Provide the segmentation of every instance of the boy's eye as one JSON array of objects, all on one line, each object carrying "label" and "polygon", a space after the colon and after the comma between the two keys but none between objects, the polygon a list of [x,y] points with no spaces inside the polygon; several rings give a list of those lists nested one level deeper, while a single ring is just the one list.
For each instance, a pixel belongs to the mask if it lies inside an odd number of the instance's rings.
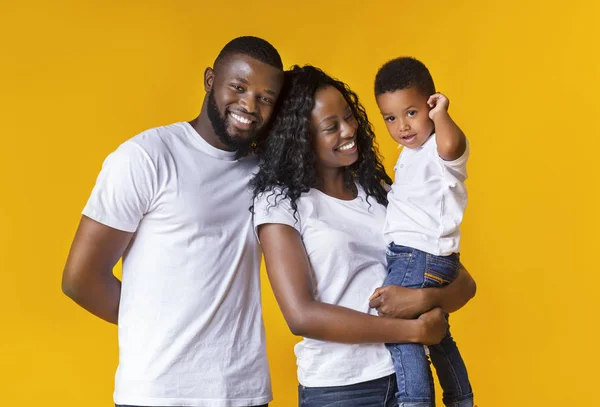
[{"label": "boy's eye", "polygon": [[407,112],[407,116],[409,117],[413,117],[418,113],[415,110],[411,110]]},{"label": "boy's eye", "polygon": [[387,116],[389,117],[385,117],[384,120],[387,122],[393,122],[395,121],[395,117],[393,116]]}]

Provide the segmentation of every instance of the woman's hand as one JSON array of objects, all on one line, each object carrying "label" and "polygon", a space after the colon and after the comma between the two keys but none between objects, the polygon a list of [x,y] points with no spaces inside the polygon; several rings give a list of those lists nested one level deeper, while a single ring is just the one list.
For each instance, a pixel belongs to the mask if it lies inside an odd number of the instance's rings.
[{"label": "woman's hand", "polygon": [[427,304],[426,297],[422,289],[415,289],[392,285],[377,288],[369,299],[369,307],[377,309],[379,316],[407,319],[415,319],[432,308],[431,304]]},{"label": "woman's hand", "polygon": [[376,308],[380,316],[407,319],[413,319],[435,307],[440,307],[448,313],[454,312],[463,307],[476,294],[476,283],[464,267],[461,265],[458,275],[454,281],[448,285],[440,287],[415,289],[392,285],[377,288],[369,299],[369,304],[371,308]]},{"label": "woman's hand", "polygon": [[446,334],[448,329],[448,323],[445,314],[441,308],[435,308],[423,314],[416,320],[421,323],[422,330],[421,331],[420,338],[416,341],[425,345],[432,345],[439,344]]}]

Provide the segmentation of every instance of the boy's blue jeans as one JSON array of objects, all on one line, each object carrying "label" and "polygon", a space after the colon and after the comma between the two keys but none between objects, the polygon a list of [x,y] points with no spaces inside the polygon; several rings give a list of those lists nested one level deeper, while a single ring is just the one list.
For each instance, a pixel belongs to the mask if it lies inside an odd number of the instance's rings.
[{"label": "boy's blue jeans", "polygon": [[[437,256],[412,248],[390,243],[386,251],[388,275],[383,285],[396,285],[412,288],[438,287],[451,283],[456,277],[460,266],[459,255],[455,253],[449,256]],[[419,344],[386,344],[392,356],[398,384],[397,396],[401,407],[430,407],[435,405],[433,378],[424,346]],[[473,395],[466,368],[458,349],[449,331],[439,345],[429,346],[429,353],[443,391],[443,403],[449,407],[473,407]]]}]

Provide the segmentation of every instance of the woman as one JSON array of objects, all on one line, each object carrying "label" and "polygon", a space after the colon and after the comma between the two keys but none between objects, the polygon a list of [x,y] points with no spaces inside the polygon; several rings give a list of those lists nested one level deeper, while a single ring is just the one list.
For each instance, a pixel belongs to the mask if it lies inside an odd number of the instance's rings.
[{"label": "woman", "polygon": [[391,359],[383,343],[388,342],[438,343],[448,328],[442,309],[451,312],[463,306],[474,294],[474,283],[464,269],[455,282],[443,288],[415,290],[395,286],[385,287],[371,304],[382,315],[396,318],[378,317],[374,308],[370,308],[369,298],[386,276],[385,256],[382,230],[387,202],[385,185],[392,184],[382,165],[374,140],[374,135],[366,114],[357,97],[346,85],[330,77],[317,68],[305,65],[287,72],[279,109],[266,140],[258,149],[261,156],[260,169],[253,182],[255,190],[254,222],[264,253],[267,271],[277,301],[292,332],[305,338],[296,347],[299,383],[299,405],[307,407],[328,406],[395,406],[397,389]]}]

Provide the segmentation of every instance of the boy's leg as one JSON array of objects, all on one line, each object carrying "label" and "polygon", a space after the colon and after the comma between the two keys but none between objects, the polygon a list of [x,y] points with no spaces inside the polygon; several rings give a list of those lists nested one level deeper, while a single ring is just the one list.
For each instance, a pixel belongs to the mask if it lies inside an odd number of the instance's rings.
[{"label": "boy's leg", "polygon": [[400,407],[431,407],[435,406],[433,384],[433,380],[429,361],[425,352],[424,346],[419,344],[385,344],[392,356],[398,387],[398,392],[396,393]]},{"label": "boy's leg", "polygon": [[466,366],[454,341],[449,332],[439,345],[429,346],[430,358],[435,367],[438,378],[443,391],[443,401],[446,407],[473,407],[473,392],[468,377]]},{"label": "boy's leg", "polygon": [[[457,346],[448,329],[446,336],[439,345],[429,346],[430,357],[443,390],[443,402],[448,407],[473,407],[473,395],[466,368]],[[455,279],[460,265],[458,254],[448,256],[439,256],[427,255],[427,265],[425,275],[424,287],[435,287],[447,284]]]},{"label": "boy's leg", "polygon": [[[435,406],[432,375],[428,359],[422,344],[385,344],[391,354],[397,379],[398,389],[397,396],[400,407],[430,407]],[[425,253],[408,247],[398,246],[392,243],[388,247],[386,252],[388,265],[388,275],[383,285],[399,285],[411,288],[421,288],[424,283],[424,272],[426,261]]]}]

